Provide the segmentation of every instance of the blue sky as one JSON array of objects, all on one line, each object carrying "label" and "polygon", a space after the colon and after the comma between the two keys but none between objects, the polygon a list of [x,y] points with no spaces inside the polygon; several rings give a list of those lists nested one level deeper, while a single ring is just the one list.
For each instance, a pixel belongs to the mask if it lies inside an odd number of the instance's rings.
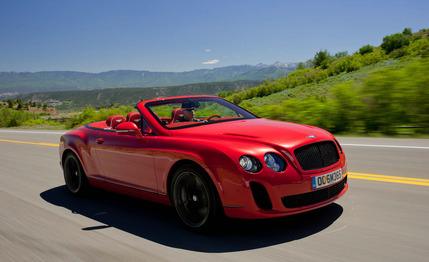
[{"label": "blue sky", "polygon": [[95,72],[118,69],[127,69],[161,71],[180,71],[240,64],[248,64],[304,61],[312,57],[317,50],[326,49],[332,52],[345,51],[353,52],[366,43],[378,45],[383,36],[400,31],[405,27],[410,27],[414,30],[429,27],[429,1],[398,1],[394,0],[384,1],[345,1],[238,1],[234,0],[224,1],[142,1],[76,0],[70,1],[48,0],[33,1],[15,0],[0,0],[0,71],[26,71],[69,70]]}]

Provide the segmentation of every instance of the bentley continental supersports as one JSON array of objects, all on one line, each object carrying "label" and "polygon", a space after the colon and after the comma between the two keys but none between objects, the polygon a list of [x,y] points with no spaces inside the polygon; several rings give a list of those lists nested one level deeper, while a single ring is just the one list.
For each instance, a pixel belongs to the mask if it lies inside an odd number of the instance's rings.
[{"label": "bentley continental supersports", "polygon": [[222,216],[246,219],[271,218],[291,215],[326,206],[343,195],[348,190],[346,159],[342,148],[333,135],[322,129],[311,126],[260,118],[240,107],[216,96],[182,96],[139,101],[134,112],[128,113],[126,117],[119,115],[111,115],[104,121],[91,123],[68,132],[61,137],[59,150],[66,186],[74,194],[82,194],[91,187],[96,187],[170,205],[175,209],[180,220],[190,229],[205,230],[217,223]]}]

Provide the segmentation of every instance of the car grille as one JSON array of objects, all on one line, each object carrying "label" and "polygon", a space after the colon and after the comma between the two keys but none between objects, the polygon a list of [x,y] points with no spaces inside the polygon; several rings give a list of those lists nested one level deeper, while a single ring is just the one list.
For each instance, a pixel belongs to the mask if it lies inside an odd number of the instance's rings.
[{"label": "car grille", "polygon": [[297,159],[303,170],[311,170],[318,169],[329,166],[335,163],[339,160],[339,155],[337,149],[335,145],[332,141],[323,141],[325,142],[320,142],[307,145],[299,148],[294,151],[295,155]]},{"label": "car grille", "polygon": [[345,187],[347,183],[347,176],[343,180],[334,185],[327,188],[322,189],[315,191],[307,193],[289,196],[283,197],[282,199],[283,205],[287,208],[296,208],[309,205],[314,204],[325,201],[340,194]]}]

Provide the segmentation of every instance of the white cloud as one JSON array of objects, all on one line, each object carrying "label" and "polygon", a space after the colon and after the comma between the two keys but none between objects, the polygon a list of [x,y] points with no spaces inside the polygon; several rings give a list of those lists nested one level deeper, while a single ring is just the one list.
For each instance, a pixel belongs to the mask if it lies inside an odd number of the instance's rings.
[{"label": "white cloud", "polygon": [[203,51],[208,53],[212,51],[212,49],[208,48],[204,49],[205,50]]},{"label": "white cloud", "polygon": [[209,60],[202,62],[202,64],[207,65],[211,65],[216,64],[220,62],[220,60],[216,59],[213,59]]}]

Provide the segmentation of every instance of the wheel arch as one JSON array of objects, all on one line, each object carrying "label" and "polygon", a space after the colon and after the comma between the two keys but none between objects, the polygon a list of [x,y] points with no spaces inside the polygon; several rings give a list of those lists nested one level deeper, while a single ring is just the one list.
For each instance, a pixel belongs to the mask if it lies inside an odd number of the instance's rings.
[{"label": "wheel arch", "polygon": [[65,149],[62,153],[61,160],[62,167],[63,165],[64,167],[64,162],[67,155],[69,154],[73,154],[78,157],[77,154],[70,148]]},{"label": "wheel arch", "polygon": [[67,155],[72,154],[76,156],[82,168],[85,173],[86,174],[87,174],[86,169],[82,161],[81,157],[74,148],[70,147],[64,149],[61,156],[61,165],[64,169],[64,162]]},{"label": "wheel arch", "polygon": [[222,204],[222,202],[221,193],[219,188],[217,185],[218,183],[209,173],[201,164],[193,160],[189,159],[181,159],[177,161],[171,166],[171,167],[168,173],[166,181],[167,194],[170,201],[171,203],[171,183],[175,173],[179,168],[186,165],[190,165],[195,167],[195,168],[199,169],[216,191],[217,197],[221,204]]}]

